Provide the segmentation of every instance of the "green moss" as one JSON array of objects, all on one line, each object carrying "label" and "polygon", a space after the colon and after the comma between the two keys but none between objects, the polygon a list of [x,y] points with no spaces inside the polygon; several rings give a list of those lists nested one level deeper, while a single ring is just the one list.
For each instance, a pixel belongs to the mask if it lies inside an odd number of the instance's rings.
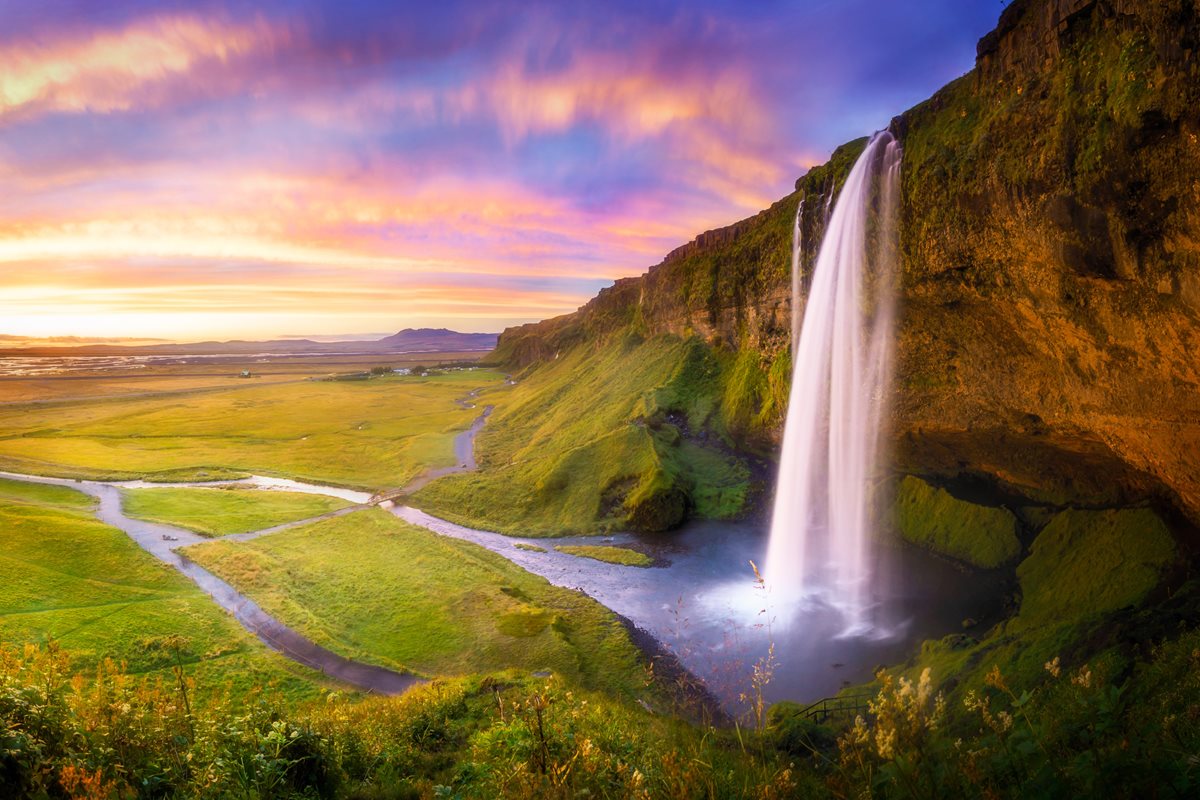
[{"label": "green moss", "polygon": [[941,488],[936,488],[913,476],[907,476],[900,482],[897,492],[895,518],[899,533],[910,542],[974,566],[989,569],[999,567],[1014,560],[1020,554],[1020,542],[1017,536],[1017,519],[1007,509],[984,506],[957,499]]},{"label": "green moss", "polygon": [[1157,584],[1164,568],[1175,556],[1175,546],[1172,536],[1160,518],[1149,509],[1098,511],[1067,510],[1056,515],[1034,541],[1029,556],[1017,569],[1023,595],[1019,617],[1021,624],[1032,625],[1104,613],[1139,603]]},{"label": "green moss", "polygon": [[568,545],[555,546],[557,551],[570,555],[594,559],[603,562],[627,566],[648,567],[653,564],[653,559],[645,554],[626,548],[612,546]]},{"label": "green moss", "polygon": [[546,552],[545,548],[537,545],[523,542],[515,542],[513,547],[524,551],[542,553]]}]

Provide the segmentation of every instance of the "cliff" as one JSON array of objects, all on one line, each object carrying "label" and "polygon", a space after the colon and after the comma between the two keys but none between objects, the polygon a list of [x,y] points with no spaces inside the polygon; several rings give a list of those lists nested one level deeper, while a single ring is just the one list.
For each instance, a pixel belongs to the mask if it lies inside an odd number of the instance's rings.
[{"label": "cliff", "polygon": [[[976,68],[891,124],[905,147],[901,213],[902,319],[892,427],[899,469],[1032,502],[1085,506],[1161,502],[1200,522],[1200,12],[1193,0],[1018,0],[1005,9],[996,30],[980,40]],[[826,204],[862,147],[861,140],[840,148],[827,164],[798,179],[796,191],[754,217],[696,238],[639,278],[620,280],[573,314],[503,332],[494,358],[529,369],[574,350],[602,348],[619,336],[698,338],[726,368],[714,379],[721,408],[719,432],[741,449],[768,449],[780,434],[790,321],[789,266],[792,220],[803,198],[804,263],[811,268]]]}]

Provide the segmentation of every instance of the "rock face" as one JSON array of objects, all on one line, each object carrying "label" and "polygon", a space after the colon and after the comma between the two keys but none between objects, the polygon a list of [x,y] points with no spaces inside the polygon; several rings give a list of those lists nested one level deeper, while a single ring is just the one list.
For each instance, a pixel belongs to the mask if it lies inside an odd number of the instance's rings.
[{"label": "rock face", "polygon": [[[1169,504],[1200,523],[1200,11],[1192,0],[1018,0],[1005,9],[997,29],[980,42],[976,69],[892,122],[905,148],[901,229],[903,316],[892,430],[900,469],[935,479],[968,480],[1043,503],[1117,505],[1148,500]],[[803,199],[804,263],[811,268],[829,194],[837,191],[864,142],[841,147],[828,162],[797,181],[797,191],[750,219],[697,237],[640,278],[620,280],[574,314],[503,332],[496,357],[525,367],[580,345],[598,346],[618,331],[700,338],[717,351],[735,350],[762,372],[742,432],[746,443],[778,441],[782,410],[769,405],[767,378],[788,348],[791,304],[789,270],[791,226]]]}]

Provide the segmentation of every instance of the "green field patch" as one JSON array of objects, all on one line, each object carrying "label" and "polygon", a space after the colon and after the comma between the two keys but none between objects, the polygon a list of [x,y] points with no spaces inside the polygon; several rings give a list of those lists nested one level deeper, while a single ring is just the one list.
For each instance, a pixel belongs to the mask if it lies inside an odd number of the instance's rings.
[{"label": "green field patch", "polygon": [[338,498],[294,492],[250,489],[232,486],[217,488],[173,488],[127,489],[122,491],[122,507],[127,515],[148,521],[178,526],[208,536],[220,536],[254,531],[319,516],[347,507],[352,504]]},{"label": "green field patch", "polygon": [[497,629],[508,636],[526,638],[536,636],[554,622],[553,614],[543,609],[531,606],[526,606],[504,614],[498,619]]},{"label": "green field patch", "polygon": [[161,480],[209,479],[260,473],[373,490],[401,486],[428,468],[454,464],[453,438],[478,416],[479,410],[461,408],[453,402],[472,389],[500,384],[502,375],[486,370],[447,373],[420,379],[386,377],[357,383],[311,381],[285,384],[259,384],[197,394],[127,399],[119,403],[100,400],[0,409],[0,464],[12,469],[64,476],[109,479],[144,477]]},{"label": "green field patch", "polygon": [[571,545],[555,546],[555,550],[569,555],[588,558],[595,560],[613,564],[640,567],[649,567],[654,563],[654,559],[640,552],[626,548],[613,546]]},{"label": "green field patch", "polygon": [[517,549],[530,552],[545,553],[546,549],[545,548],[534,544],[522,542],[515,542],[513,546]]},{"label": "green field patch", "polygon": [[0,478],[0,502],[24,502],[81,509],[90,508],[96,501],[84,493],[68,487],[34,483],[3,478]]},{"label": "green field patch", "polygon": [[639,655],[616,616],[584,595],[553,586],[482,547],[430,533],[375,508],[309,524],[248,542],[214,541],[189,547],[186,554],[248,595],[269,613],[321,645],[349,657],[428,675],[457,675],[513,668],[531,672],[548,669],[594,686],[632,691],[640,679]]},{"label": "green field patch", "polygon": [[55,642],[72,651],[74,668],[87,673],[108,658],[134,673],[156,673],[182,661],[201,695],[218,694],[228,685],[243,693],[259,684],[274,685],[294,698],[315,696],[321,677],[271,652],[183,576],[142,550],[125,534],[76,509],[29,503],[30,497],[78,503],[75,498],[55,493],[29,492],[19,502],[0,498],[0,531],[5,545],[0,553],[0,640],[14,644]]}]

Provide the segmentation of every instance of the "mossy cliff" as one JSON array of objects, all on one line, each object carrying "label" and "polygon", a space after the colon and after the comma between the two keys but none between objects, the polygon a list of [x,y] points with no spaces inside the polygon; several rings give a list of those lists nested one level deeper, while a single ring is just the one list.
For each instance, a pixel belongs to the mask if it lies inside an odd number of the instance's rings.
[{"label": "mossy cliff", "polygon": [[[1147,501],[1169,505],[1200,522],[1200,14],[1192,0],[1017,0],[1005,10],[995,31],[981,40],[976,68],[891,123],[904,146],[901,214],[902,310],[893,430],[900,469],[937,482],[972,480],[1008,496],[1048,505],[1122,506]],[[631,364],[641,360],[637,342],[695,340],[711,367],[707,379],[691,383],[689,403],[706,408],[703,418],[690,415],[680,435],[770,457],[778,443],[788,387],[791,296],[789,273],[792,221],[802,198],[805,269],[813,264],[825,207],[863,146],[862,139],[838,149],[827,164],[798,179],[795,191],[755,217],[699,236],[640,277],[620,280],[573,314],[504,331],[494,357],[536,385],[552,361],[578,352],[582,364],[623,342]],[[668,469],[657,472],[678,507],[695,514],[698,484]],[[646,374],[639,391],[653,394],[676,373]],[[502,415],[479,442],[484,455],[506,425]],[[664,413],[658,430],[671,426],[678,418]],[[612,433],[612,426],[591,431],[595,439]],[[604,516],[598,497],[594,518]]]}]

